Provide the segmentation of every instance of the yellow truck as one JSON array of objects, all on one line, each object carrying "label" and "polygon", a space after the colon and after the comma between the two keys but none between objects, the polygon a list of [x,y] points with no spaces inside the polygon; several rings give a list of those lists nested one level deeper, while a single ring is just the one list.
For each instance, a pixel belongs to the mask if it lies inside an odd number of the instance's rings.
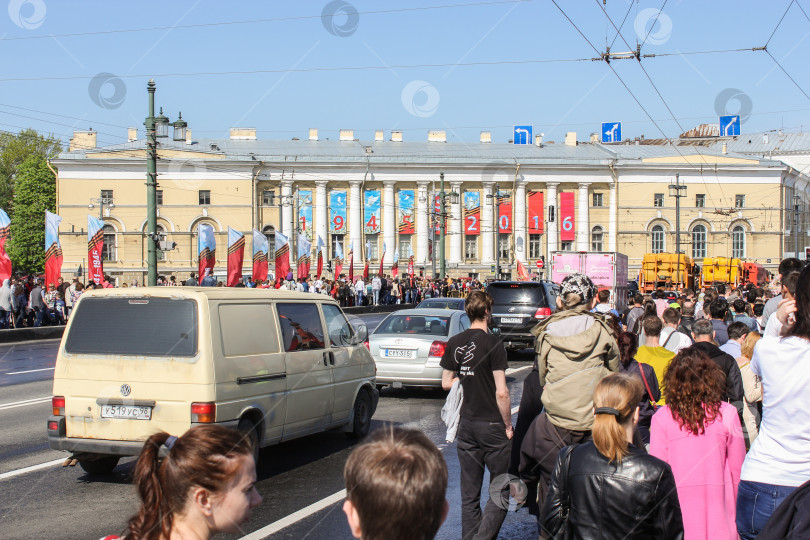
[{"label": "yellow truck", "polygon": [[694,263],[691,257],[684,254],[656,253],[648,253],[643,256],[642,266],[639,277],[639,289],[643,292],[650,292],[659,288],[666,289],[682,289],[687,287],[694,288],[696,282],[699,278],[700,270]]},{"label": "yellow truck", "polygon": [[744,278],[745,274],[743,270],[743,261],[738,258],[716,257],[708,257],[703,259],[702,281],[703,286],[708,286],[720,284],[724,284],[735,287],[738,287]]}]

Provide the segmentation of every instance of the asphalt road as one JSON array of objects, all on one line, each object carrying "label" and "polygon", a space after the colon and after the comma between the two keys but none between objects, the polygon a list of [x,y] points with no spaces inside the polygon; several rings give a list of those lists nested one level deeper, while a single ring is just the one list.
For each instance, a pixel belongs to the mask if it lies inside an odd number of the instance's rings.
[{"label": "asphalt road", "polygon": [[[66,453],[49,450],[44,423],[50,411],[51,377],[58,341],[39,341],[0,346],[0,424],[3,436],[0,440],[0,539],[34,538],[91,539],[121,532],[128,518],[137,509],[138,499],[129,481],[135,459],[123,459],[112,475],[101,477],[88,476],[78,467],[60,467]],[[317,538],[331,539],[352,538],[342,512],[343,466],[355,443],[340,432],[329,432],[262,449],[257,487],[264,503],[255,510],[241,537],[258,538]],[[451,511],[437,538],[460,538],[460,513],[459,474],[455,445],[444,444],[444,426],[439,416],[445,395],[441,390],[395,389],[383,389],[371,429],[375,429],[387,423],[421,429],[442,449],[450,471],[447,496]],[[535,520],[522,510],[508,515],[501,533],[501,538],[536,538]],[[529,373],[529,356],[510,355],[509,384],[514,412],[519,401],[523,378]],[[359,317],[372,331],[384,315],[364,315]]]}]

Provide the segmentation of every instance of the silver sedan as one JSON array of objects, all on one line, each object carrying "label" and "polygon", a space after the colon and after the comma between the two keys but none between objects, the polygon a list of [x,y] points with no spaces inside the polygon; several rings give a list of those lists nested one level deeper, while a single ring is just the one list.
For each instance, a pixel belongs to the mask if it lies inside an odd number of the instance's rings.
[{"label": "silver sedan", "polygon": [[469,328],[471,323],[465,312],[445,309],[410,309],[397,311],[386,317],[369,337],[369,349],[377,365],[377,385],[391,385],[396,388],[405,386],[441,387],[442,369],[439,364],[449,338]]}]

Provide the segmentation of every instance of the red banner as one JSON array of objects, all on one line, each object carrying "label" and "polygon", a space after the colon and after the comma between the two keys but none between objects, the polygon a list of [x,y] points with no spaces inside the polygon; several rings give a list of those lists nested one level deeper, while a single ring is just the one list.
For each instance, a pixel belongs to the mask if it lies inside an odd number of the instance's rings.
[{"label": "red banner", "polygon": [[103,265],[102,261],[103,241],[103,231],[98,231],[93,237],[88,246],[88,281],[92,281],[99,285],[103,282]]},{"label": "red banner", "polygon": [[353,258],[353,248],[350,248],[349,257],[349,265],[348,278],[350,283],[354,283],[354,279]]},{"label": "red banner", "polygon": [[500,233],[504,234],[508,234],[512,233],[512,200],[511,193],[503,191],[497,195],[498,213],[498,228]]},{"label": "red banner", "polygon": [[244,260],[244,256],[245,240],[243,235],[238,240],[228,247],[227,272],[227,287],[234,287],[241,281],[242,275],[242,268]]},{"label": "red banner", "polygon": [[575,227],[574,200],[575,194],[572,192],[563,192],[559,194],[560,200],[559,220],[560,222],[560,241],[575,241]]},{"label": "red banner", "polygon": [[268,271],[268,264],[267,257],[265,253],[260,251],[254,254],[252,276],[254,281],[263,281],[267,279]]},{"label": "red banner", "polygon": [[414,257],[410,255],[408,265],[408,272],[411,278],[415,277],[414,276]]},{"label": "red banner", "polygon": [[519,279],[519,281],[528,281],[529,279],[529,275],[524,265],[518,260],[517,263],[517,272]]},{"label": "red banner", "polygon": [[323,268],[323,254],[321,249],[317,253],[317,262],[316,279],[319,280],[321,279]]},{"label": "red banner", "polygon": [[528,230],[529,234],[544,234],[544,193],[539,191],[537,192],[530,192],[528,196]]},{"label": "red banner", "polygon": [[[474,207],[470,208],[465,207],[464,212],[464,219],[465,235],[480,235],[480,222],[481,208],[477,201],[474,201],[476,205]],[[470,194],[465,192],[465,197]],[[475,193],[476,197],[479,193]]]},{"label": "red banner", "polygon": [[289,244],[287,244],[275,252],[275,266],[276,284],[278,285],[281,279],[286,279],[290,270],[289,249]]},{"label": "red banner", "polygon": [[363,279],[364,281],[368,281],[369,275],[369,262],[370,261],[366,260],[363,272]]}]

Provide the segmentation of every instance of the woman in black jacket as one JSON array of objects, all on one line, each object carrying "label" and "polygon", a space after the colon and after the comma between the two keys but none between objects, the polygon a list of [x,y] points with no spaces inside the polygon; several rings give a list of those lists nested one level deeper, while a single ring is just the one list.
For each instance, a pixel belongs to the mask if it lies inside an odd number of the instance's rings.
[{"label": "woman in black jacket", "polygon": [[[623,374],[612,374],[597,383],[594,393],[595,416],[592,442],[562,449],[553,473],[549,493],[539,519],[541,529],[548,534],[556,532],[559,539],[563,527],[568,527],[569,537],[585,539],[683,539],[683,522],[674,477],[669,465],[632,445],[634,426],[639,417],[638,403],[643,395],[639,379]],[[561,494],[561,480],[566,486]]]},{"label": "woman in black jacket", "polygon": [[639,417],[637,425],[637,430],[644,444],[649,445],[650,439],[650,428],[652,416],[657,408],[655,404],[661,399],[659,382],[652,366],[644,363],[638,363],[634,358],[638,349],[638,336],[629,332],[621,332],[617,338],[620,354],[620,372],[636,376],[642,384],[643,391],[639,407]]}]

